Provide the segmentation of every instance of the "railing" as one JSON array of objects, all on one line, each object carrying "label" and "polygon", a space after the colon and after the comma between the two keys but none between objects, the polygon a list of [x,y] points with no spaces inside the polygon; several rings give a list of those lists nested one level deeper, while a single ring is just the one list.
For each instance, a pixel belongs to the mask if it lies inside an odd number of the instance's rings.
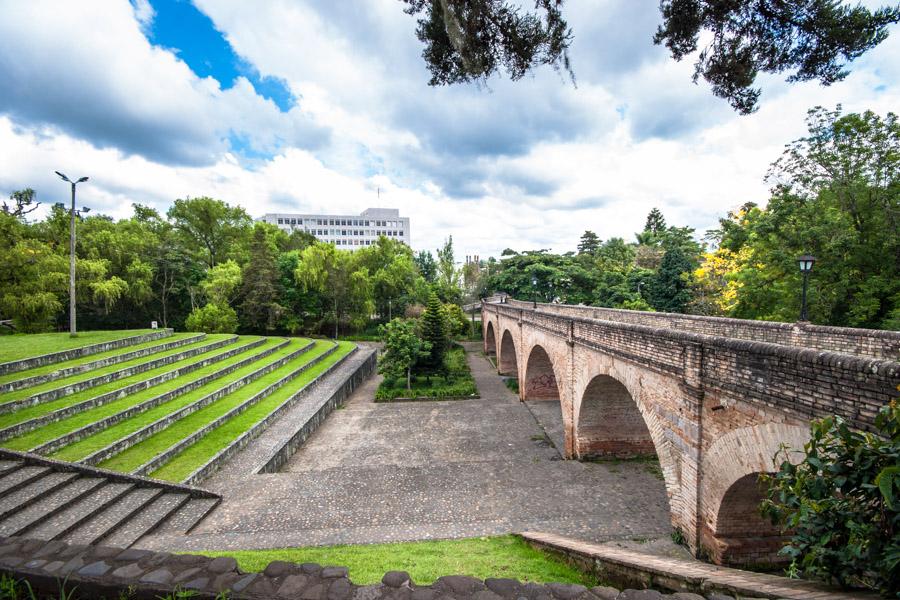
[{"label": "railing", "polygon": [[702,323],[713,318],[700,318],[700,332],[676,327],[660,317],[670,316],[660,313],[643,313],[628,311],[612,311],[612,317],[622,313],[645,316],[652,325],[609,319],[583,317],[598,309],[601,316],[610,316],[609,310],[557,305],[539,305],[535,311],[530,304],[509,299],[506,303],[484,304],[483,309],[579,345],[635,363],[645,368],[691,380],[706,393],[714,393],[724,400],[759,402],[811,418],[835,414],[842,416],[860,429],[871,429],[878,410],[897,395],[897,387],[900,383],[900,362],[784,344],[702,333]]}]

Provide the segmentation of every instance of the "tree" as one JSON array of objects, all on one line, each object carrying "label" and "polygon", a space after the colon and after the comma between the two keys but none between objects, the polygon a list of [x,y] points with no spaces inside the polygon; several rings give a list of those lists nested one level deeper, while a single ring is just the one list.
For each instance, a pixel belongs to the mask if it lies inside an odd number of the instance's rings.
[{"label": "tree", "polygon": [[260,223],[255,227],[250,247],[250,259],[243,269],[240,294],[243,299],[240,305],[241,322],[245,326],[259,332],[269,332],[275,329],[284,309],[278,301],[281,294],[279,287],[279,275],[273,244],[268,237],[266,228]]},{"label": "tree", "polygon": [[691,299],[690,287],[688,278],[694,266],[681,248],[675,247],[665,251],[659,270],[650,282],[649,297],[650,304],[658,311],[680,313],[685,312],[687,306]]},{"label": "tree", "polygon": [[204,293],[208,301],[215,304],[224,305],[230,304],[234,298],[241,284],[242,276],[241,268],[232,259],[215,266],[207,271],[206,277],[201,284]]},{"label": "tree", "polygon": [[230,306],[216,303],[209,303],[201,308],[194,309],[186,319],[185,326],[188,331],[192,331],[210,333],[233,333],[237,331],[239,323],[236,312]]},{"label": "tree", "polygon": [[430,251],[422,250],[415,257],[415,262],[420,274],[424,278],[427,283],[432,284],[436,282],[437,276],[437,265]]},{"label": "tree", "polygon": [[338,338],[340,322],[346,319],[355,325],[364,325],[374,311],[374,304],[372,300],[372,286],[368,271],[364,268],[356,268],[352,252],[337,249],[331,243],[317,242],[300,253],[298,265],[294,272],[295,279],[303,291],[311,291],[321,295],[333,309],[334,325],[334,337]]},{"label": "tree", "polygon": [[571,73],[567,51],[571,40],[571,33],[560,11],[561,0],[537,0],[536,5],[543,14],[523,13],[514,3],[501,0],[402,0],[406,5],[405,13],[412,15],[426,14],[417,20],[416,37],[426,45],[423,56],[431,73],[430,86],[484,80],[503,68],[514,81],[538,65],[551,65]]},{"label": "tree", "polygon": [[[700,51],[695,64],[695,81],[701,76],[711,84],[715,95],[727,100],[742,115],[755,111],[760,93],[753,85],[758,74],[794,71],[787,81],[794,82],[818,79],[824,86],[842,80],[847,74],[846,65],[887,38],[887,26],[900,20],[900,8],[881,8],[873,12],[858,5],[849,7],[836,0],[755,0],[723,2],[719,0],[661,0],[660,5],[663,21],[652,41],[656,44],[664,44],[678,61],[696,52],[700,38],[711,37],[710,43]],[[404,0],[407,14],[419,16],[416,35],[426,45],[422,55],[431,74],[430,85],[442,85],[484,80],[503,70],[515,81],[536,67],[547,65],[567,71],[574,81],[567,54],[573,35],[561,12],[565,0],[535,0],[536,12],[522,12],[515,2],[503,0]]]},{"label": "tree", "polygon": [[644,232],[653,234],[658,236],[664,233],[667,229],[667,225],[664,216],[658,208],[654,207],[648,214],[645,224]]},{"label": "tree", "polygon": [[384,325],[380,326],[379,332],[384,343],[384,350],[379,360],[379,372],[392,378],[406,377],[407,390],[411,389],[411,373],[413,368],[420,360],[425,359],[430,355],[430,342],[422,339],[417,335],[415,321],[397,318]]},{"label": "tree", "polygon": [[695,63],[694,81],[701,76],[711,84],[715,95],[728,101],[733,108],[744,115],[755,111],[761,91],[753,86],[758,73],[777,73],[792,70],[787,82],[817,80],[825,86],[846,78],[846,65],[887,38],[887,25],[900,21],[900,8],[880,8],[873,13],[860,5],[846,6],[835,0],[759,0],[725,3],[718,0],[663,0],[660,5],[664,21],[654,37],[654,44],[664,44],[678,61],[697,51],[700,35],[711,35],[711,41],[699,54]]},{"label": "tree", "polygon": [[9,198],[13,202],[11,207],[4,201],[0,207],[3,213],[19,218],[36,210],[41,203],[35,201],[35,191],[31,188],[27,188],[12,192]]},{"label": "tree", "polygon": [[853,429],[839,417],[828,417],[811,423],[811,440],[805,445],[802,459],[796,464],[785,458],[774,475],[762,477],[769,485],[768,499],[763,502],[762,512],[791,534],[791,539],[781,552],[792,560],[791,571],[797,574],[849,586],[877,589],[886,597],[895,597],[900,589],[900,488],[900,404],[895,400],[880,410],[875,421],[876,431],[863,433]]},{"label": "tree", "polygon": [[437,258],[437,289],[439,297],[446,302],[454,302],[459,303],[461,299],[460,280],[460,270],[456,268],[455,261],[452,236],[449,236],[442,247],[436,250]]},{"label": "tree", "polygon": [[421,319],[421,338],[429,344],[428,356],[422,360],[422,364],[431,370],[439,370],[443,369],[444,358],[449,345],[447,318],[442,304],[436,293],[432,291],[429,296],[426,308]]},{"label": "tree", "polygon": [[577,249],[579,254],[587,254],[594,255],[599,248],[601,244],[599,237],[593,232],[587,229],[581,237]]},{"label": "tree", "polygon": [[175,228],[183,236],[188,248],[196,249],[196,254],[211,268],[226,257],[233,246],[248,232],[252,221],[242,207],[233,207],[222,201],[206,197],[177,199],[167,213]]}]

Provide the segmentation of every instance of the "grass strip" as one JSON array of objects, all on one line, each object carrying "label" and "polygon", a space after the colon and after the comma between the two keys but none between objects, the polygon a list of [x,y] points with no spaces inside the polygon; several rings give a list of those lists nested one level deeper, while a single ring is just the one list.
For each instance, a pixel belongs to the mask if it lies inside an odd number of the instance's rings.
[{"label": "grass strip", "polygon": [[155,331],[151,329],[137,329],[135,330],[92,331],[80,332],[76,338],[71,338],[68,333],[22,334],[5,335],[0,338],[0,363],[15,361],[57,352],[65,351],[124,338],[137,336]]},{"label": "grass strip", "polygon": [[36,447],[67,433],[136,405],[208,375],[212,374],[234,363],[256,355],[268,349],[277,342],[273,340],[228,358],[167,381],[94,408],[82,411],[54,422],[46,423],[38,428],[1,442],[0,446],[16,450],[25,450]]},{"label": "grass strip", "polygon": [[112,357],[121,354],[165,345],[174,341],[191,337],[197,335],[196,333],[176,333],[170,336],[134,345],[64,361],[0,376],[0,384],[16,381],[47,374],[62,370],[80,366]]},{"label": "grass strip", "polygon": [[[254,425],[263,419],[295,393],[329,368],[352,350],[355,345],[348,342],[339,342],[338,349],[280,389],[260,401],[243,413],[229,420],[197,442],[178,454],[170,461],[150,474],[151,477],[176,482],[181,482],[197,469]],[[331,342],[322,341],[317,343],[316,352],[320,344],[326,347],[321,351],[326,352]]]},{"label": "grass strip", "polygon": [[200,553],[211,557],[226,556],[234,557],[243,571],[260,572],[273,560],[301,563],[306,562],[349,567],[349,576],[355,584],[367,585],[380,583],[385,572],[395,570],[409,572],[413,583],[427,585],[445,575],[468,575],[482,580],[488,578],[512,578],[523,582],[580,584],[589,587],[599,584],[596,577],[570,566],[562,559],[550,553],[533,548],[516,536],[507,535],[466,539],[379,544],[289,548],[285,549],[208,552]]},{"label": "grass strip", "polygon": [[[52,390],[88,380],[118,371],[154,361],[212,343],[208,335],[206,339],[148,356],[140,357],[127,361],[60,378],[38,385],[6,393],[0,397],[4,404],[24,399]],[[161,365],[155,368],[172,367],[170,365]],[[143,373],[151,373],[154,369],[149,369]],[[163,339],[169,341],[172,337]],[[217,338],[222,340],[222,335]]]},{"label": "grass strip", "polygon": [[[267,357],[243,367],[224,377],[209,383],[175,399],[146,411],[63,448],[50,456],[61,460],[76,461],[96,452],[154,422],[208,395],[253,372],[273,363],[308,344],[309,340],[297,339]],[[203,408],[182,418],[102,463],[98,466],[128,472],[144,462],[139,462],[131,468],[124,466],[120,468],[108,465],[114,462],[124,460],[123,455],[129,456],[134,454],[133,450],[139,447],[146,448],[148,443],[162,435],[172,427],[197,414],[201,413],[266,378],[267,374]],[[303,353],[292,362],[300,360],[309,353]]]},{"label": "grass strip", "polygon": [[[258,338],[258,336],[242,336],[235,342],[208,352],[199,354],[189,360],[159,367],[155,369],[69,395],[52,401],[22,408],[14,412],[0,415],[0,429],[23,422],[78,403],[103,394],[115,391],[158,375],[189,366],[225,353]],[[231,336],[226,334],[216,334],[208,336],[206,342],[211,343]],[[157,385],[147,389],[157,389]]]},{"label": "grass strip", "polygon": [[[266,358],[243,367],[224,377],[213,381],[188,393],[151,408],[72,443],[50,454],[51,458],[72,462],[78,462],[146,427],[190,405],[246,376],[275,362],[288,354],[308,345],[310,340],[303,338],[298,338]],[[299,358],[308,354],[304,352]]]}]

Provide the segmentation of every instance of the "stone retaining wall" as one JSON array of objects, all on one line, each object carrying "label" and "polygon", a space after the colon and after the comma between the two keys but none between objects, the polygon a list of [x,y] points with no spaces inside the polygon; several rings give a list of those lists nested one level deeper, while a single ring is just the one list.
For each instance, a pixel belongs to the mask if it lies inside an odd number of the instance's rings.
[{"label": "stone retaining wall", "polygon": [[[51,453],[122,421],[144,412],[185,393],[189,392],[270,355],[287,344],[282,343],[259,354],[250,357],[188,384],[152,398],[108,417],[98,420],[72,432],[65,434],[32,450],[37,453],[46,454]],[[201,408],[275,369],[286,361],[286,356],[277,361],[253,372],[167,416],[90,455],[81,461],[84,464],[98,464],[107,458],[137,443],[176,420]],[[310,347],[306,346],[288,355],[289,357],[298,355]],[[115,452],[110,452],[110,448],[117,448]],[[97,459],[100,454],[104,457]]]},{"label": "stone retaining wall", "polygon": [[[556,315],[641,325],[664,329],[808,348],[892,360],[900,360],[900,332],[880,330],[815,325],[808,323],[789,323],[668,313],[635,311],[596,307],[537,303],[537,311]],[[532,303],[519,301],[510,298],[501,305],[519,309],[532,310]]]},{"label": "stone retaining wall", "polygon": [[36,386],[55,380],[124,362],[137,358],[166,351],[201,341],[206,338],[207,334],[202,333],[133,351],[118,354],[102,359],[54,371],[47,373],[13,381],[0,385],[0,393],[9,392]]},{"label": "stone retaining wall", "polygon": [[173,335],[173,329],[169,328],[107,342],[84,346],[82,347],[4,363],[0,363],[0,375],[8,374],[77,358],[124,347],[143,343]]},{"label": "stone retaining wall", "polygon": [[[320,381],[357,351],[359,347],[355,347],[314,379],[293,394],[264,418],[240,436],[185,479],[183,483],[194,486],[211,475],[226,461],[242,449],[261,433],[273,422],[279,418],[318,385]],[[339,347],[336,343],[333,352]],[[325,359],[323,354],[321,359]]]},{"label": "stone retaining wall", "polygon": [[[52,422],[58,421],[71,415],[124,398],[128,395],[189,373],[259,346],[265,343],[265,338],[227,351],[221,354],[163,374],[87,400],[0,430],[0,440],[8,439]],[[259,358],[258,354],[249,358],[164,394],[151,399],[123,412],[137,408],[153,406],[178,395],[197,388],[242,366]],[[288,342],[287,341],[260,354],[269,355]],[[121,418],[122,412],[109,418]],[[157,404],[147,405],[153,402]]]},{"label": "stone retaining wall", "polygon": [[0,405],[0,412],[10,412],[24,406],[33,405],[47,402],[94,387],[106,384],[160,367],[171,364],[208,352],[212,351],[235,342],[238,338],[234,336],[220,341],[189,349],[111,372],[105,374],[34,394],[20,401]]},{"label": "stone retaining wall", "polygon": [[309,344],[269,365],[265,366],[226,386],[217,390],[178,410],[157,420],[119,440],[114,442],[79,461],[84,464],[98,464],[144,440],[178,420],[207,406],[238,389],[244,385],[278,368],[285,363],[299,355],[306,352],[314,346],[314,341]]},{"label": "stone retaining wall", "polygon": [[[272,393],[280,387],[322,360],[334,350],[330,348],[328,352],[314,358],[291,373],[268,386],[243,402],[186,437],[177,441],[171,446],[133,471],[135,475],[146,475],[154,471],[171,460],[175,456],[198,441],[230,419],[244,412],[254,404]],[[267,373],[275,370],[315,345],[315,342],[311,342],[307,346],[260,370]],[[261,373],[258,377],[266,373]]]},{"label": "stone retaining wall", "polygon": [[369,355],[350,376],[322,405],[311,418],[307,420],[295,434],[280,447],[276,449],[268,459],[258,468],[251,471],[256,474],[273,473],[278,472],[282,467],[334,409],[341,404],[357,388],[376,371],[377,355],[376,350],[371,350]]}]

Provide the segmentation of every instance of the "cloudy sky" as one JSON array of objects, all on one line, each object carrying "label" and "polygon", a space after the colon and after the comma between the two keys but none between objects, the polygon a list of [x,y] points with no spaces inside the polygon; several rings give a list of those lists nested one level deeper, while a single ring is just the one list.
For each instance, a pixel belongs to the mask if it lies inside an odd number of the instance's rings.
[{"label": "cloudy sky", "polygon": [[0,0],[0,194],[31,186],[45,204],[67,199],[68,189],[52,171],[92,178],[79,188],[79,199],[91,208],[116,217],[129,217],[133,201],[166,209],[175,198],[206,195],[244,206],[253,217],[268,212],[322,212],[355,214],[370,206],[394,206],[411,219],[413,248],[432,249],[452,233],[457,254],[499,255],[503,248],[572,250],[583,230],[632,239],[651,207],[660,207],[670,223],[705,230],[729,210],[747,201],[766,202],[765,171],[786,143],[804,134],[805,111],[818,104],[884,113],[900,109],[900,31],[855,63],[846,81],[824,89],[815,83],[788,86],[778,77],[764,78],[761,110],[750,116],[738,116],[702,84],[691,83],[692,64],[676,63],[650,41],[659,21],[658,0],[569,0],[565,11],[575,36],[571,54],[577,87],[549,68],[515,83],[499,77],[484,86],[430,87],[413,21],[397,0],[132,0]]}]

